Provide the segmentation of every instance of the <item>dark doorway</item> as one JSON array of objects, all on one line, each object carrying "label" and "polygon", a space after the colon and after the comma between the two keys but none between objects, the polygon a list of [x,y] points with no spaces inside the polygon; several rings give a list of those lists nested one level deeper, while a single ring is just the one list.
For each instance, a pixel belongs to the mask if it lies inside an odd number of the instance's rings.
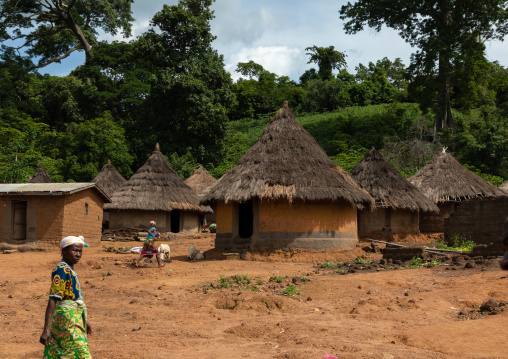
[{"label": "dark doorway", "polygon": [[26,240],[26,223],[27,205],[27,201],[13,201],[13,240]]},{"label": "dark doorway", "polygon": [[252,236],[253,232],[253,205],[251,200],[250,200],[243,203],[239,203],[238,207],[239,215],[239,236],[242,238],[248,238]]},{"label": "dark doorway", "polygon": [[171,227],[170,231],[174,233],[179,233],[180,231],[180,211],[178,210],[174,210],[170,212],[171,214]]}]

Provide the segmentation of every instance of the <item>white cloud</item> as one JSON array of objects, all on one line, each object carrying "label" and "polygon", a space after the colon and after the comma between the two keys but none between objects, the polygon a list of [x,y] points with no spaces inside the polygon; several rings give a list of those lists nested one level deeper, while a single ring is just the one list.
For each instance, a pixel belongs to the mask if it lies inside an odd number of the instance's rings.
[{"label": "white cloud", "polygon": [[299,48],[292,48],[285,46],[258,46],[260,47],[248,48],[244,48],[230,56],[228,61],[225,67],[227,71],[231,73],[234,80],[236,80],[241,77],[235,70],[239,62],[247,62],[251,60],[263,66],[266,70],[274,73],[280,76],[284,75],[289,76],[294,74],[294,71],[298,66],[301,61],[304,54]]}]

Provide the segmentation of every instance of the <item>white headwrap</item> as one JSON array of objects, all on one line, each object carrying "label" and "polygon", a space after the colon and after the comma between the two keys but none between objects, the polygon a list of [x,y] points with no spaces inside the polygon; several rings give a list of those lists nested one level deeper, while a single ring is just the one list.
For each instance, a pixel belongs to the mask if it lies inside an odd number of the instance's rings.
[{"label": "white headwrap", "polygon": [[61,251],[66,247],[75,244],[81,244],[85,247],[88,247],[88,243],[87,245],[84,241],[84,237],[82,236],[77,237],[75,236],[68,236],[64,238],[63,238],[60,243],[60,251]]}]

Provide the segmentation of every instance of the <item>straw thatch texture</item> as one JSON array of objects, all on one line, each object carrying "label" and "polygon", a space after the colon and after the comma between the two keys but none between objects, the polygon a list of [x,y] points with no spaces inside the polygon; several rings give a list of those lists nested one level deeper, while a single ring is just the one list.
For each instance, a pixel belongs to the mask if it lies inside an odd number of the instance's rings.
[{"label": "straw thatch texture", "polygon": [[104,164],[99,174],[91,181],[100,187],[107,195],[111,197],[115,191],[116,191],[126,183],[127,181],[116,169],[109,159],[105,166]]},{"label": "straw thatch texture", "polygon": [[202,202],[207,203],[219,201],[226,202],[230,201],[243,202],[253,198],[268,199],[286,198],[290,202],[297,199],[306,200],[343,200],[360,209],[373,206],[373,200],[368,193],[364,190],[343,170],[334,163],[319,146],[314,139],[295,119],[294,115],[285,102],[283,107],[278,112],[267,126],[259,139],[240,160],[237,165],[226,173],[223,178],[214,185],[203,198]]},{"label": "straw thatch texture", "polygon": [[207,208],[200,206],[198,197],[194,190],[187,185],[171,167],[169,163],[159,150],[158,143],[152,154],[141,168],[129,179],[125,185],[118,189],[112,196],[112,204],[105,205],[105,209],[126,210],[144,210],[163,211],[182,210],[202,212],[209,212]]},{"label": "straw thatch texture", "polygon": [[351,176],[375,199],[377,207],[390,207],[394,209],[406,209],[412,211],[439,212],[439,208],[430,200],[423,195],[419,190],[405,179],[392,165],[385,161],[381,154],[373,148],[364,156],[364,158],[351,172]]},{"label": "straw thatch texture", "polygon": [[428,198],[437,204],[452,201],[461,201],[467,199],[478,197],[505,197],[506,193],[489,183],[477,175],[463,167],[451,154],[443,152],[436,157],[422,168],[414,175],[407,179],[414,185]]},{"label": "straw thatch texture", "polygon": [[202,197],[207,190],[218,181],[212,176],[209,173],[205,168],[199,167],[193,171],[192,175],[184,181],[188,185],[195,190],[199,197]]},{"label": "straw thatch texture", "polygon": [[29,179],[28,183],[54,183],[54,182],[49,175],[41,163],[40,165],[35,172],[33,176]]},{"label": "straw thatch texture", "polygon": [[502,184],[499,188],[507,193],[508,193],[508,181],[506,181],[506,182]]}]

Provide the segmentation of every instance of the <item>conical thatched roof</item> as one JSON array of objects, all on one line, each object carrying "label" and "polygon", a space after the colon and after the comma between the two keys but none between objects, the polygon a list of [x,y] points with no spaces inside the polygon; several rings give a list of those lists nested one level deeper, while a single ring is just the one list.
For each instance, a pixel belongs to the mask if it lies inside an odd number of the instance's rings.
[{"label": "conical thatched roof", "polygon": [[43,166],[42,162],[35,172],[33,176],[29,179],[28,183],[54,183],[54,182],[49,175]]},{"label": "conical thatched roof", "polygon": [[351,175],[375,200],[378,207],[390,207],[394,209],[406,209],[412,211],[438,212],[439,208],[430,200],[423,195],[420,191],[403,177],[390,163],[386,162],[381,154],[373,148],[372,148],[358,165],[353,168]]},{"label": "conical thatched roof", "polygon": [[136,210],[146,210],[161,211],[182,210],[204,212],[209,212],[207,208],[200,206],[198,197],[194,190],[187,185],[171,167],[169,163],[160,151],[158,143],[152,154],[141,168],[127,181],[125,185],[118,189],[111,197],[113,203],[105,206],[105,209]]},{"label": "conical thatched roof", "polygon": [[107,195],[111,197],[115,191],[116,191],[128,181],[118,172],[109,159],[106,164],[102,168],[98,175],[91,181],[99,186]]},{"label": "conical thatched roof", "polygon": [[444,152],[435,157],[432,161],[427,164],[414,175],[408,179],[415,186],[428,198],[437,204],[452,201],[460,201],[467,199],[478,197],[490,197],[507,196],[504,192],[486,181],[477,175],[463,167],[451,154]]},{"label": "conical thatched roof", "polygon": [[280,109],[267,126],[259,139],[240,160],[237,165],[226,173],[223,178],[214,185],[203,198],[202,203],[208,203],[218,201],[230,201],[243,202],[252,198],[269,199],[285,198],[290,202],[297,199],[306,200],[345,200],[353,206],[360,208],[373,206],[373,200],[368,193],[364,190],[343,170],[332,161],[314,139],[295,119],[294,115],[285,102],[284,107]]},{"label": "conical thatched roof", "polygon": [[199,197],[203,196],[206,191],[218,181],[212,176],[209,173],[205,168],[199,167],[193,171],[192,175],[184,181],[188,185],[195,190]]},{"label": "conical thatched roof", "polygon": [[508,181],[506,181],[506,182],[502,184],[499,188],[507,193],[508,193]]}]

